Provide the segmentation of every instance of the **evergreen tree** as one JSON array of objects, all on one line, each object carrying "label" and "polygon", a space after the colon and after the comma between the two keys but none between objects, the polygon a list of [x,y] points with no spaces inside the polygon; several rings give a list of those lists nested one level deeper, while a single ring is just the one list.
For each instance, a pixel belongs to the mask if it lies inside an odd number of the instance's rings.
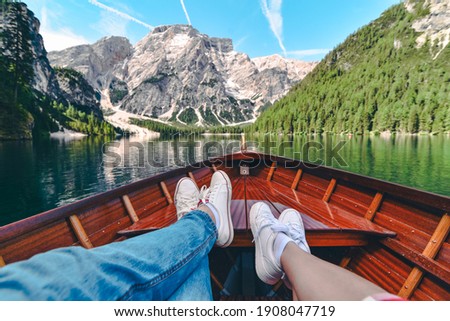
[{"label": "evergreen tree", "polygon": [[402,3],[394,6],[383,13],[381,17],[349,36],[346,41],[330,52],[314,70],[285,96],[261,114],[255,123],[246,130],[264,132],[312,132],[319,133],[323,131],[363,133],[369,131],[394,131],[415,133],[419,131],[436,132],[447,130],[450,99],[450,46],[445,47],[437,57],[432,51],[432,43],[425,43],[421,48],[417,47],[416,40],[419,34],[412,28],[412,24],[426,15],[428,3],[423,0],[414,2],[416,10],[409,12]]},{"label": "evergreen tree", "polygon": [[12,89],[13,95],[13,105],[17,105],[19,95],[26,91],[28,91],[34,76],[33,64],[33,54],[31,46],[31,36],[29,23],[26,19],[26,15],[21,10],[28,10],[20,3],[13,1],[8,1],[3,4],[4,8],[5,21],[8,21],[8,28],[2,31],[2,44],[6,51],[2,54],[3,60],[3,64],[6,65],[7,71],[10,75],[9,79],[11,82],[6,85]]}]

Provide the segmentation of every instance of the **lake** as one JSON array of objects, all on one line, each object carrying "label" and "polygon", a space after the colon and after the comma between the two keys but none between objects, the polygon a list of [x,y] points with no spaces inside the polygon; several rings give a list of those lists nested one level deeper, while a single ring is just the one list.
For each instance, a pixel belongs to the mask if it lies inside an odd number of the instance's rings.
[{"label": "lake", "polygon": [[[114,141],[106,138],[92,137],[77,139],[44,139],[32,141],[10,142],[0,142],[0,225],[4,225],[53,208],[64,205],[89,196],[210,157],[239,150],[240,136],[201,136],[168,140],[159,139],[153,140],[138,138],[122,139]],[[264,135],[246,137],[249,149],[295,158],[330,166],[444,195],[450,196],[450,139],[449,135],[427,136],[392,136],[388,137],[374,136],[293,136]]]}]

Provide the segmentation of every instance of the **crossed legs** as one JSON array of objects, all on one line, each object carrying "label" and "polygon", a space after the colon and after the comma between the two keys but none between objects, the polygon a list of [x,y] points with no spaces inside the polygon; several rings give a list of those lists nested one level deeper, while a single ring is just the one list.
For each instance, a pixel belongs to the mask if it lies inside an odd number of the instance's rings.
[{"label": "crossed legs", "polygon": [[[381,288],[349,271],[320,259],[310,254],[310,250],[305,235],[305,231],[300,213],[292,209],[285,210],[280,216],[278,220],[273,216],[268,205],[262,202],[253,205],[250,214],[251,227],[255,242],[255,256],[256,270],[260,279],[269,284],[274,284],[282,278],[287,286],[293,290],[294,298],[301,300],[361,300],[369,298],[396,299],[397,297],[389,294]],[[214,174],[210,189],[199,190],[193,182],[186,178],[179,182],[175,198],[178,213],[183,213],[196,208],[201,200],[198,209],[208,214],[214,222],[218,225],[219,239],[224,230],[227,237],[218,245],[224,247],[231,243],[233,235],[228,230],[232,229],[230,217],[231,184],[227,176],[224,172],[219,171]],[[191,202],[177,202],[184,191],[191,191]]]}]

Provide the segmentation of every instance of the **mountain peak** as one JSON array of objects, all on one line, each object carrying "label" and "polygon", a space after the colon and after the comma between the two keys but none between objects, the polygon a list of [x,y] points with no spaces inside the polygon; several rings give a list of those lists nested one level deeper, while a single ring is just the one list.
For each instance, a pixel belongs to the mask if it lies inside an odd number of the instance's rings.
[{"label": "mountain peak", "polygon": [[173,25],[162,25],[154,28],[151,34],[163,33],[167,31],[169,31],[175,33],[188,33],[192,32],[199,33],[197,29],[196,29],[190,25],[182,24],[175,24]]},{"label": "mountain peak", "polygon": [[[113,43],[112,38],[105,38],[91,46],[91,50],[82,55],[62,53],[51,56],[52,63],[67,64],[86,75],[88,80],[103,96],[102,105],[108,106],[114,105],[134,114],[187,124],[206,125],[221,125],[244,122],[253,120],[261,107],[272,103],[283,95],[296,83],[302,79],[315,65],[300,66],[279,56],[274,58],[275,66],[269,64],[260,69],[245,54],[234,51],[232,40],[228,38],[210,37],[189,25],[164,25],[155,28],[129,51],[110,48],[109,42]],[[303,62],[293,61],[298,64]]]},{"label": "mountain peak", "polygon": [[121,36],[117,36],[109,35],[111,36],[107,36],[103,37],[94,43],[94,45],[97,44],[111,42],[128,42],[129,44],[129,39],[125,37]]}]

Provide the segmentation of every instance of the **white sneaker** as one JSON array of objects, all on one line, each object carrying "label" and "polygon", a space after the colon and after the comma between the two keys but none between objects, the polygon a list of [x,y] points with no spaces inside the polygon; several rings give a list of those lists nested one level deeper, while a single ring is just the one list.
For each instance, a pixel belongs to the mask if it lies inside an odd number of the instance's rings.
[{"label": "white sneaker", "polygon": [[176,207],[178,220],[182,218],[185,214],[197,208],[199,200],[199,196],[200,192],[196,184],[191,178],[185,177],[178,181],[175,192],[174,197],[174,203]]},{"label": "white sneaker", "polygon": [[216,211],[215,215],[218,219],[217,226],[218,224],[218,236],[215,244],[220,247],[227,247],[233,241],[234,235],[234,231],[232,222],[230,209],[232,192],[232,186],[228,175],[224,172],[219,170],[214,173],[212,177],[210,187],[207,189],[202,188],[200,195],[201,201],[211,208],[212,212]]},{"label": "white sneaker", "polygon": [[264,282],[272,285],[278,282],[281,278],[283,274],[281,266],[277,261],[275,257],[274,244],[276,238],[279,233],[287,229],[286,225],[281,225],[273,215],[268,205],[262,202],[258,202],[251,207],[250,214],[250,222],[255,244],[255,266],[258,277]]},{"label": "white sneaker", "polygon": [[291,238],[300,248],[306,252],[311,253],[310,249],[306,240],[305,231],[304,225],[301,216],[301,214],[297,211],[293,209],[285,209],[281,214],[279,218],[279,222],[288,226],[288,231],[287,236]]}]

